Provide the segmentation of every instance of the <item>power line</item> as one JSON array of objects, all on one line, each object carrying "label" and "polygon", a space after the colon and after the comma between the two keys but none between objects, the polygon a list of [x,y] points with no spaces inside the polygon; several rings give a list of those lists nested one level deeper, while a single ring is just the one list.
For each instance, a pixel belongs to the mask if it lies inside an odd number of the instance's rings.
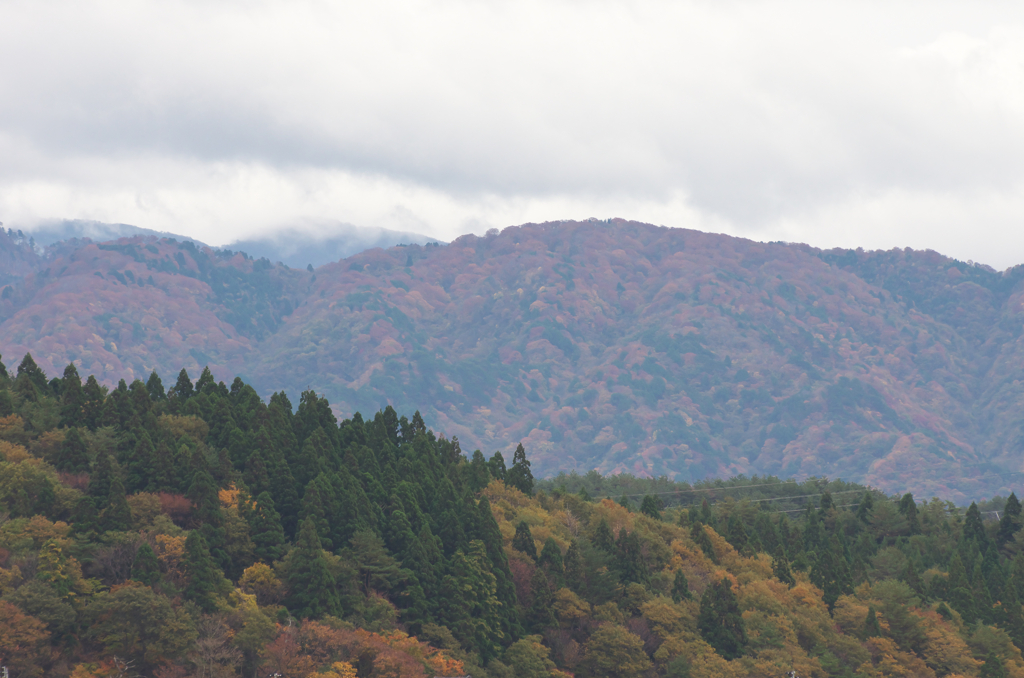
[{"label": "power line", "polygon": [[[820,496],[824,496],[825,493],[820,493],[814,494],[788,496],[783,496],[761,499],[745,500],[751,503],[760,502],[781,500],[790,499],[796,499]],[[833,493],[829,493],[835,496],[854,493],[855,494],[861,493],[860,489],[840,492]]]},{"label": "power line", "polygon": [[[798,509],[783,510],[773,511],[768,512],[770,513],[780,513],[797,512],[801,512],[806,511],[806,508],[802,508]],[[835,506],[836,509],[841,508],[846,508],[859,505],[859,502],[856,503],[838,506]]]},{"label": "power line", "polygon": [[[793,480],[774,483],[769,483],[739,486],[720,487],[693,489],[683,489],[661,492],[630,494],[623,494],[618,496],[623,497],[641,497],[650,495],[655,496],[670,494],[680,494],[690,492],[710,492],[773,486],[777,486],[791,484],[799,484],[800,481]],[[597,499],[613,499],[614,497],[610,495],[594,497]]]},{"label": "power line", "polygon": [[[668,491],[616,495],[620,498],[625,497],[629,498],[650,496],[677,495],[685,493],[711,492],[766,487],[777,487],[792,484],[798,485],[802,482],[814,482],[809,479],[804,481],[791,480],[772,483],[755,484],[738,486],[681,489]],[[993,473],[974,478],[974,480],[981,480],[986,478],[1024,475],[1024,472]],[[594,496],[593,500],[610,499],[616,499],[613,495]],[[867,487],[865,491],[871,492],[873,488]],[[841,494],[849,492],[840,492],[832,494]],[[762,500],[747,500],[751,501],[764,501]],[[813,495],[800,495],[804,496],[815,496]],[[851,492],[861,492],[856,490]]]}]

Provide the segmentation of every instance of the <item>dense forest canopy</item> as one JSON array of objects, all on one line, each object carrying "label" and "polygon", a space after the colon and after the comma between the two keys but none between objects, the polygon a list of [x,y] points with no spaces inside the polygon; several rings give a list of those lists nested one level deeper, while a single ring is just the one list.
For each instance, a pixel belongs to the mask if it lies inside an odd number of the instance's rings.
[{"label": "dense forest canopy", "polygon": [[27,354],[15,371],[0,370],[0,660],[15,678],[26,676],[280,676],[369,677],[473,676],[479,678],[594,676],[778,677],[978,676],[1024,676],[1024,525],[1016,496],[965,510],[939,498],[919,503],[910,493],[891,497],[867,487],[815,478],[798,483],[772,477],[743,478],[693,485],[592,474],[536,480],[523,445],[510,456],[462,453],[458,440],[432,433],[417,412],[407,419],[388,407],[365,420],[360,415],[338,422],[325,398],[307,390],[296,407],[280,392],[266,402],[239,378],[226,386],[205,369],[194,383],[184,369],[168,389],[157,374],[107,389],[71,365],[51,380]]}]

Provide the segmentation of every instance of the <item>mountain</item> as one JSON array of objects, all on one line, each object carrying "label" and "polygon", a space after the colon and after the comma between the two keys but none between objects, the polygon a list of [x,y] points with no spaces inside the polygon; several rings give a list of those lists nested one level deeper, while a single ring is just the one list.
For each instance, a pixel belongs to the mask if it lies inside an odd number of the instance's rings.
[{"label": "mountain", "polygon": [[172,233],[143,228],[127,224],[102,222],[92,220],[64,219],[62,220],[49,220],[38,223],[28,229],[25,237],[31,237],[38,245],[45,246],[57,244],[63,241],[88,239],[99,242],[112,240],[124,237],[145,236],[165,237],[191,241],[197,244],[202,244],[198,240]]},{"label": "mountain", "polygon": [[[144,379],[154,368],[167,380],[185,365],[194,378],[206,363],[219,379],[241,374],[263,393],[312,389],[325,395],[342,417],[391,404],[402,411],[418,407],[430,427],[460,439],[463,449],[510,450],[522,440],[539,476],[574,469],[691,479],[742,474],[839,477],[891,491],[963,499],[1008,492],[1021,479],[1024,266],[999,272],[925,251],[818,250],[805,245],[757,242],[720,235],[613,220],[523,225],[483,237],[463,236],[450,244],[372,249],[309,272],[236,253],[165,239],[137,237],[38,255],[34,270],[0,292],[0,348],[9,361],[29,350],[51,376],[70,361],[108,383],[123,376]],[[25,246],[0,235],[0,256],[17,258]]]},{"label": "mountain", "polygon": [[294,268],[316,267],[343,259],[372,248],[387,248],[402,244],[426,244],[437,240],[424,235],[372,227],[362,227],[336,222],[304,224],[301,228],[285,228],[263,237],[236,241],[226,246],[231,249],[243,251],[256,258],[265,258],[274,262],[281,262]]},{"label": "mountain", "polygon": [[[224,247],[233,251],[240,251],[255,259],[263,258],[295,268],[316,267],[348,257],[368,249],[393,247],[402,244],[425,244],[439,240],[420,234],[374,227],[360,227],[340,222],[307,221],[295,226],[282,228],[263,236],[234,241]],[[205,243],[191,237],[119,223],[67,219],[43,221],[26,230],[22,237],[41,248],[87,240],[102,242],[135,236],[166,238],[191,242],[198,246],[207,247]]]}]

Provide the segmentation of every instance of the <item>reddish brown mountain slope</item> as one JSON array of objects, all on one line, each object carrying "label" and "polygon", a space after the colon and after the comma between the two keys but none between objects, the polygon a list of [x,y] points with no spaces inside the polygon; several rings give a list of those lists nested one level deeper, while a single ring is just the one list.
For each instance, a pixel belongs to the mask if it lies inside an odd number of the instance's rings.
[{"label": "reddish brown mountain slope", "polygon": [[391,403],[402,411],[419,408],[434,428],[459,437],[464,449],[507,449],[523,439],[540,474],[575,468],[700,478],[710,474],[762,473],[843,477],[895,491],[974,496],[1012,486],[1021,478],[1022,412],[1021,270],[998,273],[927,252],[824,252],[800,245],[773,244],[621,221],[527,225],[482,238],[466,236],[444,247],[404,247],[370,251],[308,273],[166,241],[90,245],[56,260],[14,288],[0,328],[0,347],[8,357],[29,348],[49,372],[73,358],[106,379],[158,369],[167,380],[183,364],[192,371],[208,361],[218,375],[240,372],[265,390],[313,388],[325,394],[342,415]]}]

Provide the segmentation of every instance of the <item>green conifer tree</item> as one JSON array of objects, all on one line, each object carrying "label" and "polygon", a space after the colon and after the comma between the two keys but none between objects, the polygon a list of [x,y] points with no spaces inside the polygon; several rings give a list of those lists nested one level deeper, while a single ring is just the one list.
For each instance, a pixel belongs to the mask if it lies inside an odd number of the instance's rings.
[{"label": "green conifer tree", "polygon": [[729,580],[725,578],[719,582],[713,582],[706,588],[701,600],[697,623],[699,632],[705,641],[714,648],[717,653],[727,660],[735,659],[742,655],[747,639],[738,603]]},{"label": "green conifer tree", "polygon": [[973,542],[978,551],[984,551],[988,544],[988,540],[980,512],[975,502],[972,502],[966,514],[963,530],[963,541],[968,542]]},{"label": "green conifer tree", "polygon": [[116,474],[111,480],[105,506],[100,515],[102,530],[123,532],[131,529],[131,511],[126,499],[124,484]]},{"label": "green conifer tree", "polygon": [[17,368],[17,378],[24,377],[29,380],[34,387],[37,394],[41,396],[50,394],[49,382],[44,372],[38,367],[30,353],[26,353],[22,361]]},{"label": "green conifer tree", "polygon": [[477,504],[478,515],[476,538],[482,545],[489,564],[489,569],[495,579],[495,595],[501,606],[501,616],[503,620],[500,631],[508,642],[521,636],[523,632],[517,609],[517,598],[514,580],[504,546],[504,541],[498,524],[494,517],[488,497],[483,496]]},{"label": "green conifer tree", "polygon": [[691,538],[702,551],[708,559],[717,564],[718,560],[712,543],[710,538],[705,530],[704,525],[699,522],[694,522],[690,533]]},{"label": "green conifer tree", "polygon": [[916,569],[913,558],[907,558],[907,564],[902,575],[903,580],[915,593],[919,594],[923,593],[923,585]]},{"label": "green conifer tree", "polygon": [[331,458],[333,454],[333,446],[322,427],[318,425],[305,440],[291,467],[295,482],[299,483],[302,487],[306,487],[311,480],[320,474],[330,472],[331,468]]},{"label": "green conifer tree", "polygon": [[231,585],[217,566],[211,554],[206,540],[198,530],[191,530],[186,538],[184,564],[187,583],[184,592],[184,598],[192,601],[205,612],[213,612],[218,608],[218,601],[231,592]]},{"label": "green conifer tree", "polygon": [[166,394],[161,379],[155,370],[153,370],[146,383],[146,387],[152,400],[156,402],[162,401],[166,399]]},{"label": "green conifer tree", "polygon": [[83,391],[84,400],[83,407],[83,415],[84,425],[92,431],[95,431],[100,424],[104,403],[106,398],[104,389],[98,382],[94,376],[90,375],[87,379]]},{"label": "green conifer tree", "polygon": [[861,635],[864,639],[876,637],[882,637],[883,633],[880,624],[878,620],[876,611],[873,605],[869,605]]},{"label": "green conifer tree", "polygon": [[626,583],[633,582],[643,585],[650,584],[650,571],[642,552],[639,537],[635,530],[628,534],[623,527],[616,542],[617,553],[616,562],[616,568],[620,574],[621,582]]},{"label": "green conifer tree", "polygon": [[469,487],[473,492],[480,492],[488,485],[491,479],[491,474],[488,468],[487,462],[483,454],[480,450],[476,450],[473,454],[470,462],[467,466],[466,480]]},{"label": "green conifer tree", "polygon": [[87,493],[93,499],[98,511],[105,507],[110,488],[113,475],[114,474],[112,457],[109,453],[101,452],[98,456],[94,464],[90,478]]},{"label": "green conifer tree", "polygon": [[692,598],[692,594],[689,588],[688,580],[681,569],[677,569],[674,576],[671,594],[673,601],[677,603],[683,600],[688,600]]},{"label": "green conifer tree", "polygon": [[199,378],[198,378],[194,387],[194,393],[197,395],[201,393],[210,393],[215,392],[216,382],[207,364],[203,369]]},{"label": "green conifer tree", "polygon": [[583,594],[586,589],[586,572],[580,552],[578,542],[574,540],[571,542],[564,559],[565,571],[565,583],[569,589],[578,594]]},{"label": "green conifer tree", "polygon": [[816,553],[819,549],[825,545],[824,531],[821,524],[820,514],[815,510],[813,506],[808,505],[806,516],[804,531],[803,550],[809,553]]},{"label": "green conifer tree", "polygon": [[737,551],[742,552],[745,550],[748,544],[749,537],[743,522],[738,513],[734,511],[730,516],[727,523],[725,537]]},{"label": "green conifer tree", "polygon": [[285,604],[299,619],[318,619],[328,615],[341,616],[341,598],[338,593],[338,584],[331,572],[324,550],[316,534],[316,527],[310,518],[305,518],[299,528],[299,535],[295,542],[295,548],[289,556],[288,569],[288,587],[290,592]]},{"label": "green conifer tree", "polygon": [[701,522],[714,528],[716,524],[716,520],[712,509],[709,503],[705,497],[702,501],[699,518]]},{"label": "green conifer tree", "polygon": [[561,551],[554,539],[549,536],[543,547],[540,555],[537,561],[538,566],[545,569],[556,581],[560,581],[564,572],[564,565]]},{"label": "green conifer tree", "polygon": [[529,556],[536,562],[538,556],[535,543],[528,525],[525,521],[520,521],[516,528],[511,544],[513,548]]},{"label": "green conifer tree", "polygon": [[989,652],[979,672],[979,678],[1007,678],[1007,671],[1003,662],[994,652]]},{"label": "green conifer tree", "polygon": [[61,414],[60,425],[66,427],[76,427],[84,425],[84,404],[85,398],[82,388],[81,378],[74,364],[70,363],[64,370],[61,389]]},{"label": "green conifer tree", "polygon": [[593,542],[595,546],[606,553],[611,554],[615,552],[615,539],[606,520],[602,518],[595,529]]},{"label": "green conifer tree", "polygon": [[273,500],[269,492],[264,491],[257,497],[255,505],[251,512],[250,532],[252,540],[256,548],[256,555],[258,559],[269,564],[281,558],[284,553],[285,536],[280,517],[276,510]]},{"label": "green conifer tree", "polygon": [[487,463],[490,474],[493,478],[506,483],[507,469],[503,457],[500,452],[496,452]]},{"label": "green conifer tree", "polygon": [[89,472],[89,460],[86,445],[77,426],[67,429],[54,465],[60,470],[76,474]]},{"label": "green conifer tree", "polygon": [[335,513],[333,491],[325,474],[321,473],[307,484],[305,492],[302,499],[299,517],[302,522],[308,518],[312,519],[324,550],[332,550],[333,546],[329,517]]},{"label": "green conifer tree", "polygon": [[852,593],[852,579],[847,562],[843,555],[841,544],[834,534],[829,540],[827,548],[821,549],[818,553],[811,571],[810,580],[823,591],[823,599],[831,612],[834,608],[836,602],[841,595]]},{"label": "green conifer tree", "polygon": [[514,454],[512,467],[506,472],[506,484],[519,490],[528,496],[532,496],[534,491],[534,478],[530,468],[531,464],[527,458],[523,445],[520,443],[517,447]]},{"label": "green conifer tree", "polygon": [[547,629],[556,625],[552,612],[553,606],[553,596],[548,579],[542,569],[538,567],[531,576],[530,586],[532,597],[531,605],[526,615],[527,630],[532,633],[541,634]]},{"label": "green conifer tree", "polygon": [[640,511],[644,514],[656,520],[661,520],[661,512],[665,504],[657,497],[653,495],[645,495],[642,501]]},{"label": "green conifer tree", "polygon": [[[191,482],[187,490],[186,495],[193,504],[193,516],[202,523],[219,527],[223,522],[223,516],[219,499],[219,489],[214,479],[205,467],[205,463],[196,467],[193,473]],[[202,458],[202,454],[196,454],[195,458]]]},{"label": "green conifer tree", "polygon": [[179,373],[176,383],[168,392],[167,396],[174,399],[179,403],[183,403],[194,395],[194,386],[185,368],[183,368]]},{"label": "green conifer tree", "polygon": [[132,565],[131,574],[132,579],[143,583],[151,587],[158,582],[160,577],[159,563],[156,555],[152,548],[147,542],[143,542],[137,551],[135,559]]},{"label": "green conifer tree", "polygon": [[1018,596],[1016,583],[1012,574],[1004,589],[1003,597],[1000,601],[1003,612],[1001,625],[1018,648],[1024,645],[1024,609]]},{"label": "green conifer tree", "polygon": [[781,545],[777,546],[773,559],[773,574],[776,579],[790,587],[794,586],[796,582],[791,570],[789,561],[784,552]]},{"label": "green conifer tree", "polygon": [[856,515],[858,519],[865,524],[869,522],[874,505],[873,498],[870,492],[865,491],[859,503]]},{"label": "green conifer tree", "polygon": [[1014,492],[1012,491],[1004,507],[1004,511],[1000,517],[999,528],[996,540],[998,548],[1002,549],[1005,545],[1013,540],[1014,536],[1022,527],[1022,507]]},{"label": "green conifer tree", "polygon": [[909,531],[911,535],[921,534],[921,528],[916,503],[911,493],[906,493],[901,499],[899,503],[899,512],[906,517]]},{"label": "green conifer tree", "polygon": [[134,449],[125,466],[126,472],[126,487],[129,492],[133,493],[145,490],[153,484],[153,475],[156,468],[155,449],[148,433],[144,430],[139,430],[135,438]]}]

